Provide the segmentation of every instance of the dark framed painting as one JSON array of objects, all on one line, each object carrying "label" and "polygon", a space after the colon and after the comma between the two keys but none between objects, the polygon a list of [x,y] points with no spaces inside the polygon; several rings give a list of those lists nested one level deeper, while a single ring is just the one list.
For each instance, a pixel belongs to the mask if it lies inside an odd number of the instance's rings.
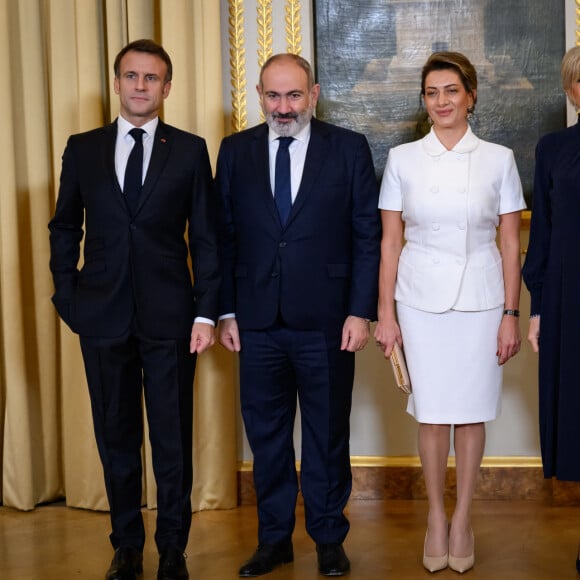
[{"label": "dark framed painting", "polygon": [[319,118],[363,132],[369,139],[378,179],[382,175],[390,147],[419,138],[428,130],[420,96],[420,75],[422,66],[431,53],[440,49],[463,52],[475,66],[478,74],[478,101],[472,124],[473,131],[483,139],[508,146],[514,151],[529,209],[532,195],[535,145],[543,134],[566,127],[566,102],[560,79],[560,63],[565,50],[565,0],[388,0],[315,0],[315,67],[321,91],[317,113]]}]

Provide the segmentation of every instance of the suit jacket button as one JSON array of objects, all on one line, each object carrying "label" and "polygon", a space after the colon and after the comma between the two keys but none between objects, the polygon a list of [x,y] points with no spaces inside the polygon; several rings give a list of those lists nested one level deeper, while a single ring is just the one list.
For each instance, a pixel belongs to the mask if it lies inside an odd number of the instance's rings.
[{"label": "suit jacket button", "polygon": [[283,248],[287,246],[287,242],[283,241],[279,243],[279,247]]},{"label": "suit jacket button", "polygon": [[272,272],[270,276],[273,278],[274,278],[278,277],[279,273],[277,272]]}]

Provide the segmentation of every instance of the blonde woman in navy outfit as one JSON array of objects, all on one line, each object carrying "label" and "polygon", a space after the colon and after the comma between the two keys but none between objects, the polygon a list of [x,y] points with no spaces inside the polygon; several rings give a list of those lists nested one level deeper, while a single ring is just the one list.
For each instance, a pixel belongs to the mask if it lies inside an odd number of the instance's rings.
[{"label": "blonde woman in navy outfit", "polygon": [[[499,415],[503,364],[520,350],[518,307],[521,280],[519,228],[521,211],[525,206],[520,182],[512,150],[476,138],[467,121],[477,101],[477,77],[473,65],[460,52],[434,52],[422,69],[421,95],[432,124],[431,131],[421,140],[396,147],[390,151],[380,193],[383,234],[381,250],[379,314],[375,335],[378,345],[388,357],[396,341],[405,348],[413,390],[407,409],[419,423],[418,443],[429,503],[429,511],[422,563],[431,573],[448,567],[462,574],[474,565],[474,540],[470,517],[472,498],[485,444],[485,423]],[[452,425],[457,472],[457,504],[449,523],[443,501]],[[499,225],[501,254],[496,244],[496,229]]]},{"label": "blonde woman in navy outfit", "polygon": [[[531,295],[531,314],[528,337],[534,351],[539,353],[539,409],[541,450],[545,477],[569,481],[580,481],[580,392],[577,367],[578,362],[577,330],[580,319],[580,273],[578,255],[580,236],[577,220],[580,209],[580,123],[567,129],[544,136],[537,145],[533,203],[529,246],[523,270],[524,280]],[[563,88],[572,104],[578,109],[580,105],[580,47],[573,47],[563,58],[561,70]],[[580,549],[575,562],[580,574]]]}]

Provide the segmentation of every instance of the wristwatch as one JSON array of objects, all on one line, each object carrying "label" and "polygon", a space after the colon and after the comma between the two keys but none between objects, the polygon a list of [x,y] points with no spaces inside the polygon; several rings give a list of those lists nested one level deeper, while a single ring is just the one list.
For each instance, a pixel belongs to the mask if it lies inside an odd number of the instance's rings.
[{"label": "wristwatch", "polygon": [[520,316],[520,311],[516,309],[506,309],[503,311],[503,315],[518,317]]}]

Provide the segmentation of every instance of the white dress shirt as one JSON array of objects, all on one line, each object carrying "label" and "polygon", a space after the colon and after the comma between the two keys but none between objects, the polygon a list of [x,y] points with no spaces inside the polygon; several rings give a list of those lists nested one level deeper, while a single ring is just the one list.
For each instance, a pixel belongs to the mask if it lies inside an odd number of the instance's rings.
[{"label": "white dress shirt", "polygon": [[[311,126],[309,122],[294,138],[289,147],[289,151],[291,163],[291,187],[292,203],[294,203],[301,182],[311,130]],[[270,178],[272,193],[274,193],[275,179],[275,163],[277,151],[279,146],[278,135],[270,128],[268,137],[269,143],[269,162]]]},{"label": "white dress shirt", "polygon": [[[134,139],[128,132],[136,127],[119,115],[117,121],[117,136],[115,150],[115,167],[117,178],[122,190],[127,162],[131,151],[135,143]],[[145,131],[142,137],[143,147],[143,163],[142,184],[145,178],[151,157],[153,147],[155,132],[158,126],[159,118],[157,117],[139,127]]]}]

